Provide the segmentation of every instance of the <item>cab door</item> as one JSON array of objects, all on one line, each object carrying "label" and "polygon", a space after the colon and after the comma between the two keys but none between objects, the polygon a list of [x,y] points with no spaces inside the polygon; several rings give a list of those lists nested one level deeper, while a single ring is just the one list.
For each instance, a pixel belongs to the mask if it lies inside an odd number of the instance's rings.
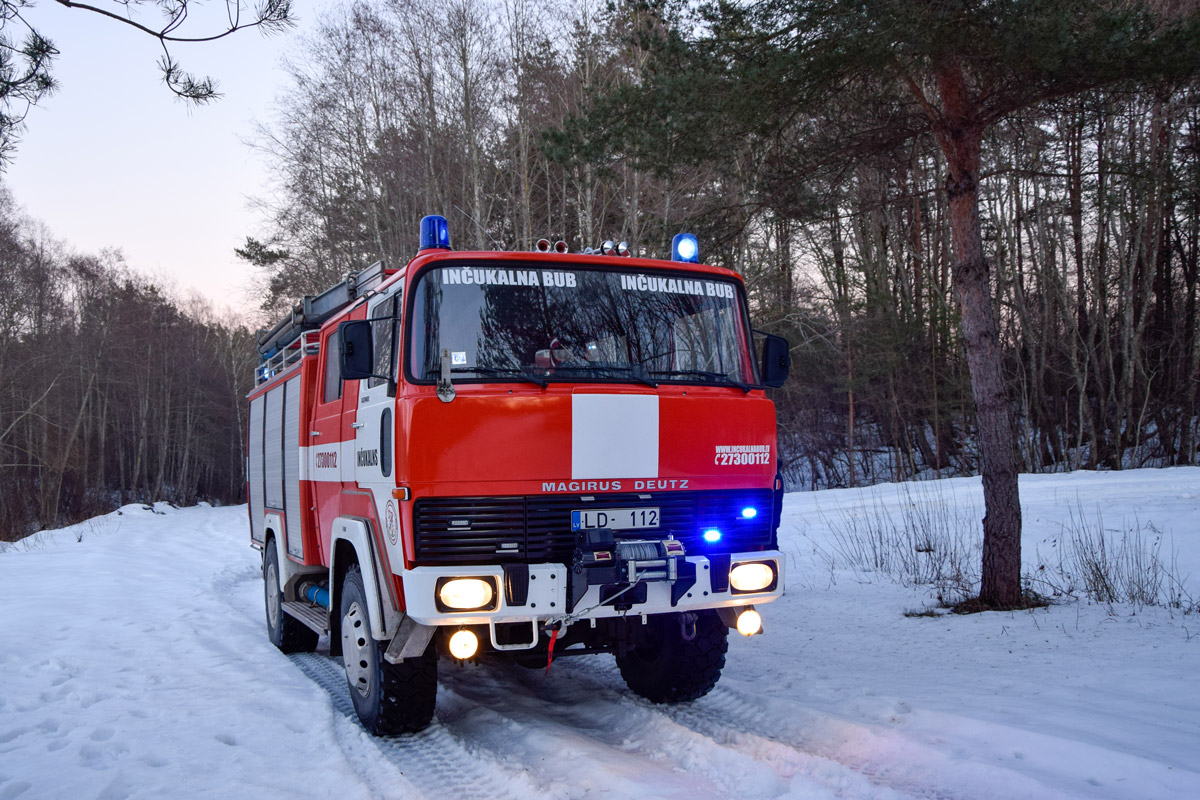
[{"label": "cab door", "polygon": [[352,465],[359,490],[368,493],[371,497],[389,563],[398,571],[403,563],[401,525],[398,499],[393,497],[392,491],[396,486],[395,410],[397,349],[398,334],[400,330],[401,288],[397,286],[371,299],[368,305],[367,317],[371,326],[375,376],[358,381],[358,404],[355,419],[355,451]]},{"label": "cab door", "polygon": [[[344,418],[347,411],[353,411],[353,405],[357,400],[357,382],[343,382],[340,377],[339,361],[340,349],[336,326],[329,326],[321,333],[320,350],[320,372],[307,433],[308,475],[311,482],[313,510],[317,521],[323,563],[329,564],[333,520],[342,513],[341,501],[346,482],[354,480],[350,463],[354,444],[348,435],[349,425]],[[356,394],[344,396],[347,388]]]}]

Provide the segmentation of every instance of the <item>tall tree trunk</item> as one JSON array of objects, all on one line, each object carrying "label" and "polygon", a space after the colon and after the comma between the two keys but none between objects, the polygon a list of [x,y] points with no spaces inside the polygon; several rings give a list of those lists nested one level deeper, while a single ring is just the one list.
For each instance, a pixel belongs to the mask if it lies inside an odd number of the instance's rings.
[{"label": "tall tree trunk", "polygon": [[947,162],[947,193],[954,254],[953,283],[960,306],[965,353],[976,412],[985,508],[980,601],[993,607],[1014,607],[1021,599],[1020,569],[1021,523],[1016,452],[1010,408],[1005,389],[997,322],[990,290],[989,266],[984,254],[979,215],[978,180],[983,124],[979,119],[960,66],[952,62],[941,67],[936,75],[943,108],[935,132]]}]

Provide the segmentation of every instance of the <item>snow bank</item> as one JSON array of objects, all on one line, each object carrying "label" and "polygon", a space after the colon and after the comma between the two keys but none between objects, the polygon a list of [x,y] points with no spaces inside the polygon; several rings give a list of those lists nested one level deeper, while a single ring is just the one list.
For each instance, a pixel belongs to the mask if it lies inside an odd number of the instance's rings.
[{"label": "snow bank", "polygon": [[[780,540],[791,561],[787,597],[764,609],[765,636],[732,639],[724,678],[712,694],[690,705],[655,707],[627,693],[610,657],[559,660],[549,674],[513,667],[455,667],[443,663],[436,722],[418,736],[379,741],[364,733],[352,716],[338,663],[320,653],[289,658],[272,649],[265,636],[257,555],[249,546],[244,508],[128,507],[78,526],[42,534],[0,554],[0,578],[9,606],[0,629],[0,798],[248,797],[611,798],[1190,798],[1200,796],[1200,696],[1195,676],[1200,657],[1200,618],[1164,609],[1073,603],[1030,612],[928,618],[903,616],[934,601],[927,587],[905,588],[882,576],[829,564],[830,527],[847,514],[882,508],[897,515],[918,496],[900,485],[788,495]],[[1026,560],[1049,548],[1077,515],[1100,509],[1106,527],[1151,523],[1177,552],[1179,571],[1200,580],[1200,469],[1023,477]],[[981,503],[978,479],[932,482],[943,503],[968,512]]]}]

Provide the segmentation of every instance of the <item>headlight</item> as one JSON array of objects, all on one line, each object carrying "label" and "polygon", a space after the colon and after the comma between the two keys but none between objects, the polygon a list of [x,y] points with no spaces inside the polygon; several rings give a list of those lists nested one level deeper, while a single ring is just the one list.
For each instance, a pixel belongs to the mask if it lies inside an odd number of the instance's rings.
[{"label": "headlight", "polygon": [[762,632],[762,628],[761,616],[753,607],[748,607],[739,614],[737,618],[737,631],[744,636],[752,636]]},{"label": "headlight", "polygon": [[496,593],[492,580],[481,578],[452,578],[439,580],[437,588],[437,597],[440,610],[491,610],[495,605]]},{"label": "headlight", "polygon": [[763,562],[737,564],[731,569],[729,579],[731,587],[735,593],[759,592],[773,588],[776,582],[776,573],[772,564]]},{"label": "headlight", "polygon": [[452,634],[449,640],[448,648],[452,656],[457,659],[463,660],[471,658],[475,655],[478,650],[479,641],[477,636],[471,631],[465,629],[461,629]]}]

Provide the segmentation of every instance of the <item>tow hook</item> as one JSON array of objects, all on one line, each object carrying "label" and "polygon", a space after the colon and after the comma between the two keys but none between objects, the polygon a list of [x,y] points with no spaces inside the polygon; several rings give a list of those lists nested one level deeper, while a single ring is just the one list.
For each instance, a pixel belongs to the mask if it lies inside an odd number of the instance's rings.
[{"label": "tow hook", "polygon": [[552,663],[555,644],[560,633],[563,629],[564,625],[562,620],[557,620],[547,624],[543,630],[550,632],[547,654],[546,675],[548,673]]},{"label": "tow hook", "polygon": [[684,641],[691,642],[696,638],[697,628],[697,617],[695,613],[688,612],[680,615],[681,636]]}]

